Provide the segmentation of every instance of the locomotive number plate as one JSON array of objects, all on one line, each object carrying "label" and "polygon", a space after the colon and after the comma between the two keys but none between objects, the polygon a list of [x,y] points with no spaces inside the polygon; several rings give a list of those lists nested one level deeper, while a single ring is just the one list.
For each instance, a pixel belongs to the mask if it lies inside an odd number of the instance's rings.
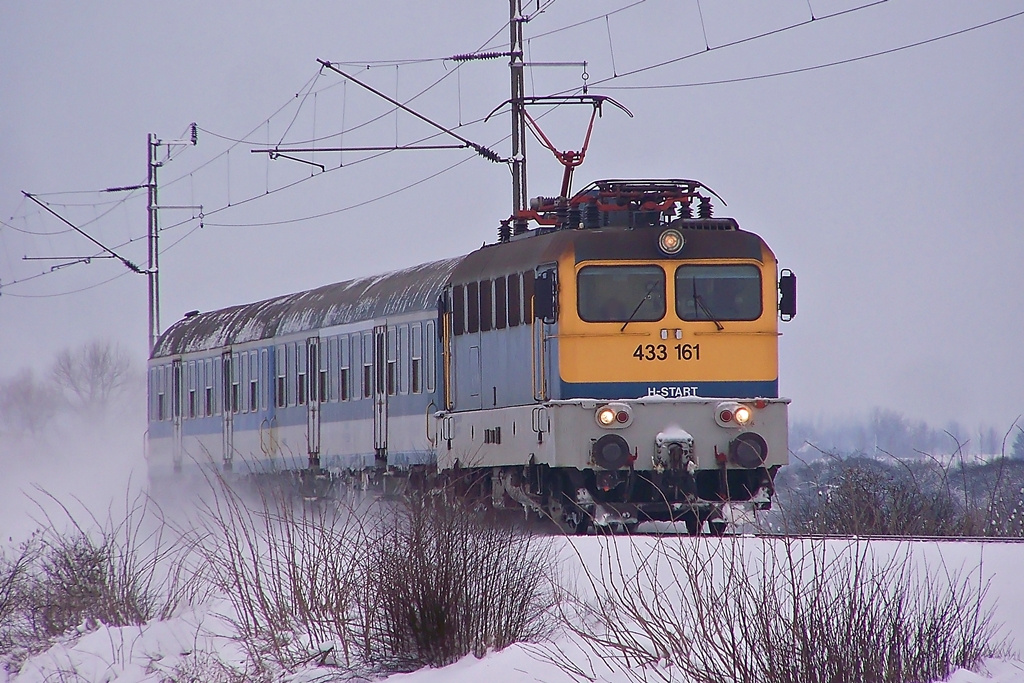
[{"label": "locomotive number plate", "polygon": [[663,344],[639,344],[631,356],[641,361],[666,361],[670,360],[683,361],[700,361],[700,344],[691,344],[687,343],[670,346]]}]

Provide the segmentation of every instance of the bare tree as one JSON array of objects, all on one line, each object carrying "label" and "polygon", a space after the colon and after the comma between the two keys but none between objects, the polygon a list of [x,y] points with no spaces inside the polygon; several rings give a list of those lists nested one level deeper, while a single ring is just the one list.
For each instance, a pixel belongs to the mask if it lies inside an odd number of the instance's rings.
[{"label": "bare tree", "polygon": [[56,392],[52,386],[37,379],[31,369],[24,369],[11,378],[0,380],[0,432],[39,434],[56,414]]},{"label": "bare tree", "polygon": [[132,363],[129,354],[119,345],[111,341],[95,340],[77,349],[65,349],[58,354],[52,369],[52,376],[72,405],[89,413],[101,413],[105,411],[110,401],[125,389],[131,378]]},{"label": "bare tree", "polygon": [[1017,431],[1012,448],[1012,457],[1015,459],[1019,459],[1024,460],[1024,429],[1019,425],[1015,424],[1013,428]]}]

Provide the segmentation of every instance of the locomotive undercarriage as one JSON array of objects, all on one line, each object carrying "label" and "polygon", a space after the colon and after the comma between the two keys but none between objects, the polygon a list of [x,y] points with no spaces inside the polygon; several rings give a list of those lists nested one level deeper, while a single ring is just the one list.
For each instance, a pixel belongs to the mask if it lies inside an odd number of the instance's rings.
[{"label": "locomotive undercarriage", "polygon": [[489,478],[490,503],[494,508],[521,509],[547,519],[568,533],[584,533],[590,528],[627,532],[645,521],[682,522],[690,534],[697,534],[706,522],[711,533],[722,533],[734,517],[734,506],[744,510],[762,510],[770,507],[773,490],[773,480],[777,467],[727,471],[724,483],[719,471],[689,473],[685,470],[657,472],[631,470],[609,471],[556,468],[532,464],[522,467],[500,467],[492,469]]},{"label": "locomotive undercarriage", "polygon": [[[549,519],[569,533],[582,532],[589,528],[630,529],[645,521],[682,522],[692,534],[707,526],[712,533],[721,532],[736,518],[770,506],[775,472],[787,461],[786,422],[787,399],[713,399],[692,397],[675,399],[647,398],[606,401],[583,399],[553,401],[537,406],[438,414],[437,466],[442,474],[475,473],[485,479],[490,504],[496,508],[523,509]],[[718,414],[743,406],[749,419],[742,429],[715,419]],[[607,411],[614,411],[614,420],[600,421]]]},{"label": "locomotive undercarriage", "polygon": [[[549,522],[565,533],[582,534],[591,529],[614,532],[632,531],[643,521],[682,523],[691,536],[706,528],[712,534],[723,534],[736,515],[746,511],[769,509],[774,491],[773,480],[778,467],[726,471],[725,480],[718,471],[689,472],[685,470],[657,472],[632,470],[609,471],[556,468],[532,463],[524,466],[454,469],[439,474],[432,466],[418,466],[401,470],[372,469],[340,472],[325,469],[282,472],[272,475],[275,485],[283,485],[310,499],[332,498],[344,491],[367,491],[381,496],[403,495],[413,491],[453,494],[463,500],[476,500],[483,507],[509,511],[523,511],[529,517]],[[255,475],[266,485],[269,474]]]}]

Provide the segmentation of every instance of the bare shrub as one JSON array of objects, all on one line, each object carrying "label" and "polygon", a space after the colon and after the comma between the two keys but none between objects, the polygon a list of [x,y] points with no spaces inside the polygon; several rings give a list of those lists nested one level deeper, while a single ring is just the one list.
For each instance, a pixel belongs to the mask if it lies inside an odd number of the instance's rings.
[{"label": "bare shrub", "polygon": [[11,559],[0,564],[0,597],[5,609],[0,630],[0,651],[9,667],[15,666],[27,656],[47,648],[56,638],[74,630],[88,630],[102,624],[111,626],[138,625],[155,618],[168,617],[182,602],[192,602],[201,596],[201,575],[189,567],[189,548],[163,536],[167,528],[159,511],[144,495],[126,501],[126,513],[117,519],[110,512],[103,522],[86,512],[87,522],[79,521],[70,509],[43,492],[50,503],[56,503],[64,518],[53,518],[44,512],[45,524]]},{"label": "bare shrub", "polygon": [[195,651],[186,656],[161,678],[161,683],[269,683],[274,679],[267,671],[242,671],[224,662],[213,653]]},{"label": "bare shrub", "polygon": [[43,550],[40,581],[32,595],[31,613],[39,634],[49,637],[61,635],[85,621],[118,624],[143,622],[139,615],[150,611],[145,595],[129,594],[126,605],[110,598],[118,591],[110,569],[113,561],[112,549],[105,539],[94,539],[83,533],[75,533],[48,539]]},{"label": "bare shrub", "polygon": [[232,604],[232,625],[255,670],[266,660],[287,671],[308,664],[337,667],[351,672],[369,674],[446,665],[466,655],[477,654],[543,635],[552,624],[553,564],[547,540],[483,519],[481,513],[441,495],[416,493],[390,500],[352,498],[330,501],[302,501],[273,486],[261,488],[253,495],[244,494],[216,477],[212,497],[202,508],[203,548],[215,582]]},{"label": "bare shrub", "polygon": [[555,564],[549,541],[475,512],[465,499],[440,495],[413,495],[384,517],[371,538],[372,553],[366,553],[364,574],[372,590],[365,605],[368,652],[370,660],[383,662],[389,670],[409,670],[425,666],[442,667],[470,654],[482,656],[489,650],[500,650],[515,642],[535,640],[548,634],[553,625],[552,607],[555,602]]},{"label": "bare shrub", "polygon": [[950,482],[948,469],[930,461],[902,462],[895,459],[880,460],[859,456],[842,458],[833,456],[816,463],[814,467],[794,467],[777,481],[779,516],[786,533],[838,535],[905,535],[947,536],[963,534],[968,527],[963,500],[958,498]]},{"label": "bare shrub", "polygon": [[981,659],[1003,651],[984,602],[986,587],[980,580],[980,568],[974,573],[915,566],[905,546],[885,557],[866,542],[849,544],[783,539],[759,542],[744,539],[707,541],[660,540],[626,545],[606,544],[600,566],[588,568],[587,575],[597,595],[594,600],[577,600],[565,623],[604,665],[633,681],[661,680],[703,683],[772,681],[776,683],[903,683],[944,679],[957,667],[975,667]]},{"label": "bare shrub", "polygon": [[1024,537],[1024,461],[1006,458],[999,458],[991,462],[972,464],[964,466],[963,496],[972,512],[971,531],[977,536]]},{"label": "bare shrub", "polygon": [[361,639],[356,622],[355,595],[362,553],[367,553],[359,520],[346,505],[296,499],[280,489],[264,488],[253,498],[244,495],[219,476],[210,480],[212,492],[208,500],[201,504],[202,546],[215,585],[226,595],[233,608],[230,621],[254,668],[266,659],[286,670],[316,659],[349,668],[361,662]]},{"label": "bare shrub", "polygon": [[34,536],[16,548],[4,551],[0,556],[0,655],[6,660],[20,660],[24,655],[21,645],[33,635],[28,629],[23,615],[26,598],[30,591],[33,571],[37,564],[40,550],[37,538]]},{"label": "bare shrub", "polygon": [[[836,535],[950,536],[1024,536],[1024,462],[1002,456],[988,462],[969,462],[963,457],[964,445],[950,433],[956,447],[952,454],[942,459],[923,452],[913,459],[902,459],[885,452],[878,458],[857,454],[847,456],[823,452],[823,458],[785,468],[776,479],[776,510],[766,516],[765,525],[789,533]],[[1013,429],[1003,439],[1004,454]]]}]

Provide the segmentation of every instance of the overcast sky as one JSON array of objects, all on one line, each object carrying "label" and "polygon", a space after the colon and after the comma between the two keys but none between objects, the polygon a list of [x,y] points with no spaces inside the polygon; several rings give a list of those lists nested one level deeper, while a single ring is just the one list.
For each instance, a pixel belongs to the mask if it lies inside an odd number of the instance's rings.
[{"label": "overcast sky", "polygon": [[[464,151],[398,152],[371,159],[356,153],[295,154],[327,169],[249,151],[270,145],[384,145],[417,141],[435,132],[328,71],[321,73],[316,58],[344,63],[373,86],[405,100],[433,85],[412,106],[462,135],[508,154],[508,116],[474,124],[509,96],[505,59],[457,65],[434,58],[507,45],[508,4],[499,0],[421,3],[128,2],[83,3],[11,0],[0,5],[0,376],[49,365],[56,351],[99,337],[115,339],[142,360],[147,350],[146,280],[112,259],[98,259],[34,277],[65,261],[25,261],[22,257],[89,256],[95,247],[20,194],[37,192],[59,213],[132,261],[145,265],[145,194],[90,192],[145,181],[147,133],[176,140],[194,120],[200,129],[196,148],[178,148],[159,172],[161,205],[203,205],[203,212],[175,208],[161,211],[163,327],[191,309],[209,310],[467,252],[495,239],[497,223],[512,210],[508,170]],[[1007,428],[1024,409],[1024,238],[1024,15],[1024,1],[955,2],[947,0],[830,1],[553,0],[525,26],[528,61],[585,62],[591,92],[615,96],[635,117],[609,108],[597,125],[586,162],[576,173],[576,187],[604,177],[679,177],[701,179],[729,203],[715,211],[762,235],[799,279],[799,315],[782,329],[780,384],[796,418],[843,417],[886,406],[939,425],[949,420]],[[573,90],[583,84],[583,66],[531,68],[526,77],[528,95]],[[563,107],[540,120],[557,147],[578,149],[587,112]],[[556,195],[561,169],[533,140],[529,149],[530,195]],[[855,60],[988,23],[992,25],[879,56]]]}]

